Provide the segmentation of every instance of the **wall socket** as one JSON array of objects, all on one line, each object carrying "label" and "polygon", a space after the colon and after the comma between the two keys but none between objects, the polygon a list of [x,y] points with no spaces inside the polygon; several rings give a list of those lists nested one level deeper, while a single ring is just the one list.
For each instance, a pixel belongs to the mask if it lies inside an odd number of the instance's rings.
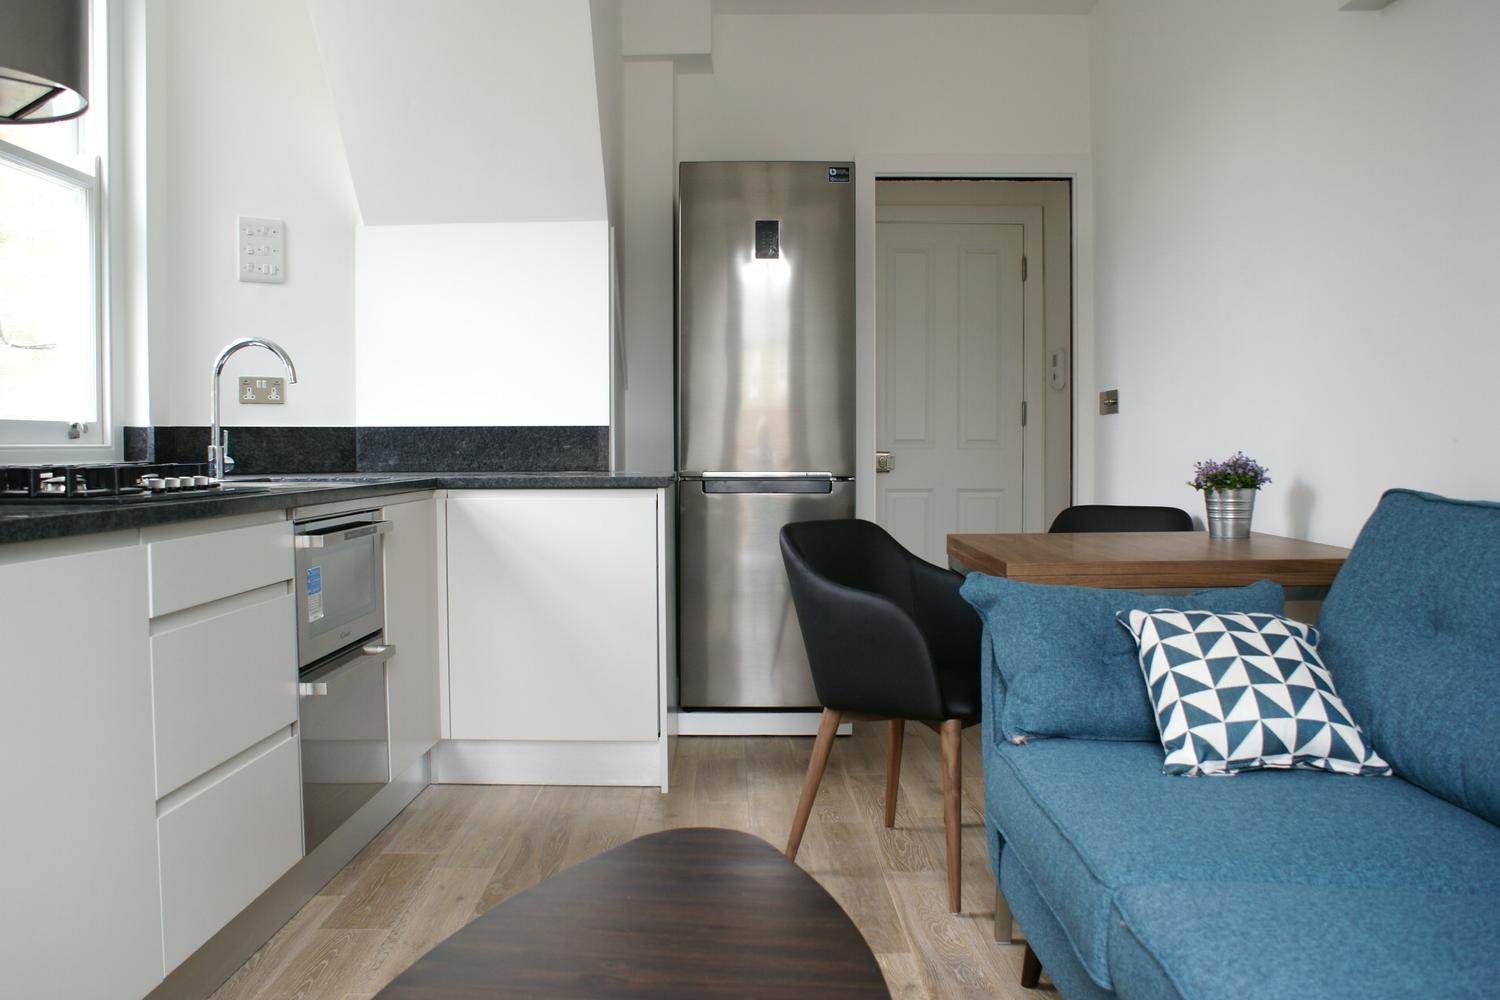
[{"label": "wall socket", "polygon": [[1110,389],[1099,392],[1099,415],[1113,415],[1119,413],[1119,389]]},{"label": "wall socket", "polygon": [[250,377],[240,376],[239,381],[239,402],[243,404],[284,404],[286,396],[286,386],[284,377]]}]

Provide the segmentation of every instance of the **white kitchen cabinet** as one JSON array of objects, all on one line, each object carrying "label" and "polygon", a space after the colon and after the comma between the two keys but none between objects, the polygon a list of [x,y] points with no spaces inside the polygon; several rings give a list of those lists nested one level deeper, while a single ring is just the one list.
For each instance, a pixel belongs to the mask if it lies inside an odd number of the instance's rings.
[{"label": "white kitchen cabinet", "polygon": [[386,640],[395,646],[395,654],[387,662],[391,768],[393,777],[398,777],[437,743],[440,734],[437,626],[437,505],[430,495],[419,501],[391,504],[384,507],[384,519],[392,524],[392,530],[384,536],[384,563],[386,598]]},{"label": "white kitchen cabinet", "polygon": [[171,971],[302,858],[301,794],[297,740],[288,729],[163,803],[159,826],[165,967]]},{"label": "white kitchen cabinet", "polygon": [[452,493],[446,503],[449,734],[456,741],[650,741],[659,735],[659,492],[652,490],[517,490]]},{"label": "white kitchen cabinet", "polygon": [[134,544],[88,551],[71,542],[21,545],[0,553],[0,611],[4,640],[0,661],[0,746],[6,766],[5,813],[0,878],[4,898],[0,916],[0,992],[16,997],[135,998],[153,989],[163,977],[147,603],[146,550]]},{"label": "white kitchen cabinet", "polygon": [[149,543],[151,615],[155,617],[290,579],[294,560],[292,532],[286,521],[278,519],[265,523],[230,528],[222,523],[208,522],[206,530],[174,525],[170,531],[179,537],[165,537]]},{"label": "white kitchen cabinet", "polygon": [[298,713],[295,599],[290,588],[294,570],[293,526],[277,511],[240,518],[169,525],[144,531],[151,586],[150,651],[154,706],[156,824],[160,857],[160,916],[163,936],[159,958],[168,974],[285,873],[303,856],[299,749],[293,726]]},{"label": "white kitchen cabinet", "polygon": [[151,636],[156,743],[157,792],[159,798],[295,721],[298,710],[294,600],[284,586],[270,594],[259,590],[231,608],[226,601],[210,605],[204,614],[177,616],[189,619]]}]

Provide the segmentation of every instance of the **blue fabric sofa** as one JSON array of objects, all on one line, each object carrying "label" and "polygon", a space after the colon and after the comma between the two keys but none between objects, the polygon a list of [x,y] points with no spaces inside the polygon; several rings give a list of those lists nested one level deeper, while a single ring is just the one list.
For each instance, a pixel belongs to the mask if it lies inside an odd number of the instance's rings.
[{"label": "blue fabric sofa", "polygon": [[1159,744],[1127,740],[1037,739],[1016,746],[999,737],[996,723],[1006,690],[988,656],[984,673],[984,807],[992,864],[1008,906],[1064,998],[1179,998],[1500,997],[1500,504],[1461,502],[1395,489],[1384,495],[1322,605],[1320,651],[1353,715],[1397,777],[1363,778],[1309,771],[1263,771],[1213,778],[1165,776]]}]

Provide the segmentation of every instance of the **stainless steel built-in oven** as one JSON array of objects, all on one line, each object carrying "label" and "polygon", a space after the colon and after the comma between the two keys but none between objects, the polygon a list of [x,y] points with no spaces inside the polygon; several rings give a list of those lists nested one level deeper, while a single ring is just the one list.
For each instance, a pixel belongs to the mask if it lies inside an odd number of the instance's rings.
[{"label": "stainless steel built-in oven", "polygon": [[384,642],[384,577],[383,539],[393,526],[372,511],[299,521],[296,526],[296,606],[298,618],[299,708],[305,849],[310,852],[391,780],[386,665],[395,648]]},{"label": "stainless steel built-in oven", "polygon": [[391,523],[380,519],[377,511],[368,511],[299,522],[296,527],[296,569],[299,663],[304,667],[384,628],[383,535],[391,529]]}]

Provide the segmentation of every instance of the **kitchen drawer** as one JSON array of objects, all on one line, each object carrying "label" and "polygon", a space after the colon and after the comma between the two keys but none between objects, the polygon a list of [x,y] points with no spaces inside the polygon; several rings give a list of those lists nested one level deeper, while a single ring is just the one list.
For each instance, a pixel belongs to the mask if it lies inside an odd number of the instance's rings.
[{"label": "kitchen drawer", "polygon": [[165,967],[170,972],[302,858],[300,780],[296,739],[288,733],[202,789],[195,791],[158,818]]},{"label": "kitchen drawer", "polygon": [[294,568],[292,525],[285,521],[149,543],[150,615],[156,617],[293,578]]},{"label": "kitchen drawer", "polygon": [[152,636],[151,640],[152,682],[155,722],[156,790],[158,799],[289,724],[297,717],[297,674],[294,596],[286,593]]}]

